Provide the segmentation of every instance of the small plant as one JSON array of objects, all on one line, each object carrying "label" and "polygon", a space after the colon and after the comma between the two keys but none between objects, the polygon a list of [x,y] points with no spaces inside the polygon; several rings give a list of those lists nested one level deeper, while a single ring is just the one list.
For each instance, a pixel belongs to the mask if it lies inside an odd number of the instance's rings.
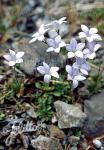
[{"label": "small plant", "polygon": [[[62,50],[66,51],[67,55],[67,60],[69,60],[67,64],[65,65],[64,70],[67,74],[67,82],[65,76],[63,80],[60,80],[59,72],[60,70],[59,66],[53,66],[53,64],[47,64],[47,62],[43,61],[42,65],[37,67],[37,71],[44,76],[44,82],[47,83],[44,86],[39,83],[34,84],[38,90],[36,90],[35,97],[37,99],[38,107],[37,113],[39,118],[48,121],[52,116],[52,108],[54,97],[62,98],[60,99],[72,102],[71,101],[73,98],[72,93],[73,89],[77,88],[79,84],[79,82],[85,80],[91,68],[88,62],[89,59],[93,60],[96,56],[96,52],[101,46],[99,43],[102,39],[98,32],[97,28],[89,28],[85,25],[81,25],[81,33],[80,31],[78,35],[79,39],[78,38],[79,42],[74,38],[70,39],[70,43],[65,43],[61,37],[60,32],[60,26],[64,23],[66,23],[66,17],[62,17],[61,19],[57,20],[55,20],[49,24],[44,25],[42,24],[37,32],[33,34],[30,43],[37,41],[43,42],[49,46],[46,50],[47,53],[55,53],[57,56]],[[4,55],[5,60],[6,58],[6,63],[13,68],[15,72],[15,68],[16,64],[24,62],[22,58],[24,54],[24,52],[19,52],[17,53],[12,50],[9,50],[10,54],[8,55]],[[13,89],[18,90],[20,87],[19,83],[15,80],[13,82]],[[47,33],[50,31],[54,32],[53,33],[53,38],[52,35],[47,37],[45,33]],[[57,80],[59,81],[52,80],[55,78],[59,79]],[[69,84],[69,86],[66,85]],[[16,75],[15,78],[16,79]]]},{"label": "small plant", "polygon": [[89,77],[88,83],[88,87],[89,91],[93,94],[96,94],[101,91],[101,89],[103,86],[104,85],[104,81],[102,75],[103,70],[100,71],[100,68],[98,71],[98,74],[92,75],[94,76]]},{"label": "small plant", "polygon": [[53,112],[52,111],[53,102],[53,98],[50,94],[49,96],[46,92],[46,94],[43,94],[42,97],[38,98],[38,109],[37,114],[40,119],[42,119],[42,121],[50,121],[52,117]]},{"label": "small plant", "polygon": [[4,120],[5,118],[5,114],[2,112],[0,112],[0,121]]}]

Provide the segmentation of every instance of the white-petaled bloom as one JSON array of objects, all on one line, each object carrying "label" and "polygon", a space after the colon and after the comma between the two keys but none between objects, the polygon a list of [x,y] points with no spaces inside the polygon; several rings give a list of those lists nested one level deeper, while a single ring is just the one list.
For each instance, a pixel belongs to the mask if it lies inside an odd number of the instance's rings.
[{"label": "white-petaled bloom", "polygon": [[76,88],[78,86],[78,82],[81,81],[85,80],[87,78],[79,74],[79,69],[69,65],[66,65],[66,71],[68,72],[67,79],[67,80],[71,80],[73,83],[73,88]]},{"label": "white-petaled bloom", "polygon": [[98,41],[102,40],[101,36],[98,34],[96,33],[98,32],[97,28],[89,28],[85,25],[81,25],[82,32],[79,33],[79,38],[84,38],[88,41],[90,42],[94,41]]},{"label": "white-petaled bloom", "polygon": [[68,58],[79,57],[83,58],[83,51],[82,51],[85,46],[85,43],[77,43],[76,39],[74,38],[72,38],[70,42],[70,44],[66,44],[66,49],[68,52]]},{"label": "white-petaled bloom", "polygon": [[2,56],[6,59],[6,63],[10,66],[13,66],[18,63],[22,63],[23,61],[22,56],[23,58],[24,52],[21,51],[16,53],[16,52],[10,49],[9,50],[10,53],[6,55]]},{"label": "white-petaled bloom", "polygon": [[38,72],[42,74],[43,76],[44,74],[44,82],[49,83],[51,79],[51,76],[58,78],[59,78],[59,74],[58,73],[59,67],[49,67],[49,65],[44,62],[43,61],[43,66],[41,66],[37,67]]},{"label": "white-petaled bloom", "polygon": [[76,61],[73,65],[73,67],[78,68],[81,72],[82,73],[86,75],[88,75],[88,71],[90,71],[91,67],[90,66],[86,60],[85,58],[78,58],[77,56]]},{"label": "white-petaled bloom", "polygon": [[92,42],[88,42],[87,44],[87,48],[83,50],[83,55],[84,53],[85,58],[94,59],[96,56],[96,51],[102,46],[100,44],[96,44],[93,40]]},{"label": "white-petaled bloom", "polygon": [[42,24],[39,29],[38,32],[34,33],[32,36],[32,40],[29,41],[29,43],[32,43],[36,41],[36,40],[40,41],[44,41],[45,38],[44,35],[48,30],[47,28],[46,30],[44,24]]},{"label": "white-petaled bloom", "polygon": [[60,25],[66,22],[67,22],[66,19],[66,17],[63,17],[58,20],[55,20],[53,21],[49,24],[45,25],[45,26],[50,28],[51,29],[59,30],[60,29]]},{"label": "white-petaled bloom", "polygon": [[60,35],[57,36],[53,39],[47,39],[47,43],[49,46],[49,48],[45,51],[50,52],[52,52],[53,51],[57,53],[61,52],[60,51],[60,48],[66,46],[65,42],[62,40]]}]

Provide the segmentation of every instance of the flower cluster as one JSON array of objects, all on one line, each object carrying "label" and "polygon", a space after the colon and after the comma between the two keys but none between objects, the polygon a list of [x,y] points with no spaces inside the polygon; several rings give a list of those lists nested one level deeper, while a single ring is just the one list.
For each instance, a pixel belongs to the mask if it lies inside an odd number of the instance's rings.
[{"label": "flower cluster", "polygon": [[22,56],[23,58],[24,52],[21,51],[16,53],[15,51],[9,49],[9,54],[5,55],[4,54],[4,58],[7,60],[5,62],[10,66],[14,66],[19,63],[22,63],[23,61]]},{"label": "flower cluster", "polygon": [[[98,42],[102,40],[100,35],[98,34],[98,30],[95,28],[89,28],[85,25],[81,25],[81,32],[79,32],[79,42],[74,38],[73,37],[70,41],[70,43],[65,43],[62,39],[59,33],[60,33],[60,26],[64,23],[66,23],[66,17],[62,17],[61,19],[57,20],[55,20],[49,24],[45,25],[42,24],[37,32],[32,35],[32,40],[30,40],[30,43],[37,41],[46,42],[49,47],[50,48],[46,49],[46,52],[52,52],[59,53],[60,51],[63,46],[67,53],[67,59],[71,59],[73,63],[72,65],[66,64],[66,67],[65,67],[67,74],[68,72],[67,79],[68,80],[72,81],[73,87],[74,88],[76,88],[78,86],[78,82],[81,81],[85,80],[87,75],[91,68],[88,62],[88,59],[94,59],[96,56],[96,52],[101,46]],[[50,66],[44,62],[43,61],[43,66],[41,66],[37,67],[37,71],[41,74],[44,75],[44,82],[45,82],[49,83],[51,80],[51,76],[58,78],[59,78],[59,73],[58,75],[59,67],[54,66]],[[25,54],[22,52],[18,52],[17,55],[14,51],[10,50],[10,54],[9,55],[5,55],[4,58],[9,62],[7,63],[11,66],[13,66],[17,63],[19,63],[23,62],[22,57]],[[50,37],[50,36],[47,38],[44,33],[48,33],[49,36],[49,32],[53,33],[54,36]]]}]

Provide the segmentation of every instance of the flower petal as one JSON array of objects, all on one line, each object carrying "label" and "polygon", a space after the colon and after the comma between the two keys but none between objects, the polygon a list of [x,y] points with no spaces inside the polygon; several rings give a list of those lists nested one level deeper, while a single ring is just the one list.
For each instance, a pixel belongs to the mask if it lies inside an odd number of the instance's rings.
[{"label": "flower petal", "polygon": [[73,52],[68,52],[68,58],[72,58],[76,56],[75,55]]},{"label": "flower petal", "polygon": [[67,45],[66,44],[64,41],[60,41],[62,42],[59,44],[59,47],[63,47]]},{"label": "flower petal", "polygon": [[9,54],[2,56],[8,61],[12,60],[11,59],[11,57]]},{"label": "flower petal", "polygon": [[101,41],[102,40],[101,36],[97,34],[93,34],[92,37],[94,40]]},{"label": "flower petal", "polygon": [[9,50],[10,54],[13,56],[17,55],[16,54],[15,51],[14,51],[10,49]]},{"label": "flower petal", "polygon": [[44,62],[43,61],[43,65],[45,69],[50,70],[50,69],[49,65]]},{"label": "flower petal", "polygon": [[58,45],[61,41],[61,36],[59,35],[55,38],[55,41]]},{"label": "flower petal", "polygon": [[44,24],[42,24],[39,29],[39,33],[42,34],[44,34],[45,29],[44,28]]},{"label": "flower petal", "polygon": [[51,75],[44,75],[44,82],[49,83],[51,79]]},{"label": "flower petal", "polygon": [[74,79],[73,82],[73,88],[76,88],[78,85],[78,81]]},{"label": "flower petal", "polygon": [[81,51],[76,51],[75,54],[77,57],[83,58],[83,52]]},{"label": "flower petal", "polygon": [[102,46],[100,44],[96,44],[94,48],[94,52],[95,52]]},{"label": "flower petal", "polygon": [[8,62],[9,66],[13,66],[17,63],[14,61],[10,61]]},{"label": "flower petal", "polygon": [[54,48],[53,47],[49,47],[46,51],[46,52],[50,52],[54,51]]},{"label": "flower petal", "polygon": [[66,20],[66,17],[63,17],[59,19],[59,24],[62,24],[64,22],[68,22],[64,20]]},{"label": "flower petal", "polygon": [[81,28],[83,32],[88,33],[89,32],[89,28],[85,25],[81,25]]},{"label": "flower petal", "polygon": [[17,59],[16,62],[17,63],[22,63],[23,61],[23,59],[19,58],[21,59]]},{"label": "flower petal", "polygon": [[47,39],[47,44],[51,47],[55,47],[55,43],[53,39]]},{"label": "flower petal", "polygon": [[31,43],[32,43],[36,41],[38,39],[35,37],[28,42]]},{"label": "flower petal", "polygon": [[83,74],[88,75],[88,71],[84,69],[81,68],[80,70]]},{"label": "flower petal", "polygon": [[66,65],[66,70],[70,75],[72,71],[72,67],[70,65]]},{"label": "flower petal", "polygon": [[81,51],[81,49],[82,51],[85,46],[85,43],[78,43],[76,49],[77,50]]},{"label": "flower petal", "polygon": [[39,41],[43,41],[44,39],[44,35],[40,35],[38,38]]},{"label": "flower petal", "polygon": [[67,80],[72,80],[72,78],[70,74],[67,75]]},{"label": "flower petal", "polygon": [[20,58],[23,57],[24,53],[25,52],[19,51],[21,52],[17,52],[16,57],[16,58]]},{"label": "flower petal", "polygon": [[89,33],[90,34],[94,34],[98,32],[97,28],[90,28]]},{"label": "flower petal", "polygon": [[37,67],[38,72],[42,74],[45,74],[45,68],[42,66],[38,66],[40,67]]},{"label": "flower petal", "polygon": [[80,32],[79,34],[79,38],[85,38],[86,36],[87,35],[83,32]]},{"label": "flower petal", "polygon": [[71,49],[74,51],[76,50],[77,42],[75,38],[72,38],[70,42]]},{"label": "flower petal", "polygon": [[90,59],[94,59],[96,57],[96,53],[94,51],[93,53],[88,55],[89,60]]},{"label": "flower petal", "polygon": [[87,78],[81,75],[77,75],[76,77],[75,75],[75,80],[82,81],[86,79]]},{"label": "flower petal", "polygon": [[51,73],[51,76],[58,78],[59,78],[59,74],[58,73],[54,71],[54,72]]},{"label": "flower petal", "polygon": [[55,49],[54,48],[54,52],[59,53],[60,51],[60,47],[59,47]]},{"label": "flower petal", "polygon": [[51,74],[53,72],[55,72],[59,70],[59,67],[51,67],[50,70]]},{"label": "flower petal", "polygon": [[70,44],[66,44],[66,50],[68,51],[72,51],[71,46]]}]

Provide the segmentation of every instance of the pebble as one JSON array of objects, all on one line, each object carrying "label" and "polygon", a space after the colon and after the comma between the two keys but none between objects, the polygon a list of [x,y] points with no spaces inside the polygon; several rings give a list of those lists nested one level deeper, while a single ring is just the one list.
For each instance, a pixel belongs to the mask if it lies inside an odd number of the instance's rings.
[{"label": "pebble", "polygon": [[93,139],[93,143],[96,148],[101,148],[102,144],[100,140],[95,139],[94,141]]}]

